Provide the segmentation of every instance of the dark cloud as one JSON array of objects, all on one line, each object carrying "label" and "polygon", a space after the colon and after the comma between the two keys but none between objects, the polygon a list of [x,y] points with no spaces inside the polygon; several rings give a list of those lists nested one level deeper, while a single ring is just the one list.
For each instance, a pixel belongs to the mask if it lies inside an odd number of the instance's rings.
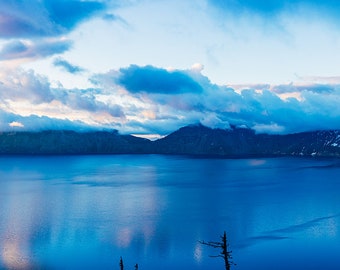
[{"label": "dark cloud", "polygon": [[127,68],[123,68],[119,70],[119,74],[115,82],[125,87],[128,91],[132,93],[141,92],[153,93],[172,94],[176,94],[192,92],[193,93],[199,93],[203,91],[202,87],[191,77],[184,71],[169,71],[165,69],[153,67],[154,66],[143,66],[143,67],[132,65]]},{"label": "dark cloud", "polygon": [[67,61],[61,58],[56,58],[53,63],[54,65],[55,66],[60,67],[66,71],[70,73],[75,74],[80,73],[84,71],[84,69],[78,66],[74,65]]},{"label": "dark cloud", "polygon": [[76,27],[81,22],[96,14],[97,12],[105,10],[105,4],[101,1],[63,0],[45,0],[41,1],[31,0],[14,0],[10,1],[0,1],[0,37],[5,38],[20,38],[39,37],[56,36],[67,33]]},{"label": "dark cloud", "polygon": [[4,45],[0,52],[0,60],[7,60],[27,58],[41,58],[57,54],[60,54],[70,49],[72,42],[69,40],[42,40],[34,42],[26,42],[18,40],[15,40]]},{"label": "dark cloud", "polygon": [[94,14],[99,11],[104,10],[105,6],[102,1],[92,1],[70,0],[45,0],[44,3],[49,15],[50,20],[57,26],[66,31],[73,29],[78,23],[86,19]]}]

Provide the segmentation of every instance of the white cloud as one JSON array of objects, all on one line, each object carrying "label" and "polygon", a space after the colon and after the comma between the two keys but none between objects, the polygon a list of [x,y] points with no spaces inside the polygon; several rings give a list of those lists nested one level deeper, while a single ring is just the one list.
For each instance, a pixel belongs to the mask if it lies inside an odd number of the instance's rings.
[{"label": "white cloud", "polygon": [[20,122],[14,121],[10,123],[9,124],[10,127],[15,127],[22,128],[25,126]]},{"label": "white cloud", "polygon": [[191,66],[191,70],[195,72],[202,72],[204,68],[204,65],[200,63],[196,63]]},{"label": "white cloud", "polygon": [[253,127],[254,130],[258,133],[267,133],[271,134],[276,133],[281,133],[285,131],[285,127],[283,126],[281,126],[275,123],[271,124],[255,124]]}]

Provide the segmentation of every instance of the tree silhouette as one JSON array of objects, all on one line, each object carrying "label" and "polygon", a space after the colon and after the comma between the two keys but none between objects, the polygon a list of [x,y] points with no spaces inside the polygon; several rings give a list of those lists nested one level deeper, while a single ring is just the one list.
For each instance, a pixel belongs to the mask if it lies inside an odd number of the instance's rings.
[{"label": "tree silhouette", "polygon": [[221,236],[221,241],[219,242],[213,242],[211,241],[207,242],[203,241],[199,241],[201,244],[209,246],[214,248],[218,248],[222,251],[217,255],[212,255],[209,257],[220,257],[224,260],[225,264],[225,268],[226,270],[230,270],[231,269],[231,265],[237,265],[232,262],[232,256],[231,253],[233,252],[228,250],[229,245],[227,242],[227,238],[225,230],[223,236]]},{"label": "tree silhouette", "polygon": [[[122,257],[120,257],[120,263],[119,261],[120,270],[124,270],[124,265]],[[139,267],[138,264],[135,264],[134,268],[136,269],[134,270],[138,270]]]},{"label": "tree silhouette", "polygon": [[119,266],[120,264],[120,270],[124,270],[124,266],[122,257],[120,257],[120,261]]}]

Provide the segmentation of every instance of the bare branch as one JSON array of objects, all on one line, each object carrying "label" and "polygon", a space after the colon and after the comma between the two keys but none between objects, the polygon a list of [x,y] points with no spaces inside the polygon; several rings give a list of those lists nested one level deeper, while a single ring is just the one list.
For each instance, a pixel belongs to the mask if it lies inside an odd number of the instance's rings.
[{"label": "bare branch", "polygon": [[206,245],[210,247],[222,249],[219,255],[211,255],[208,257],[219,258],[223,258],[225,263],[225,268],[226,270],[230,270],[231,265],[236,265],[231,261],[232,257],[232,252],[228,250],[229,244],[228,246],[227,240],[226,233],[225,231],[222,237],[221,235],[221,242],[217,242],[211,241],[207,242],[203,241],[197,241],[200,243],[204,245]]}]

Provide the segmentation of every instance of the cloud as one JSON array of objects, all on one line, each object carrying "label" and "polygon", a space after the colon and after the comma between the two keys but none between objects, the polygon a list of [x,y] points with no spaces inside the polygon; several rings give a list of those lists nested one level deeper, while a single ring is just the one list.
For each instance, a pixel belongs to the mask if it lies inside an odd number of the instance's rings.
[{"label": "cloud", "polygon": [[136,65],[132,65],[127,68],[122,68],[119,70],[119,74],[116,79],[116,82],[120,85],[126,88],[129,92],[134,93],[142,92],[153,93],[172,94],[176,94],[192,92],[197,93],[202,92],[202,88],[187,72],[178,70],[172,71],[168,71],[168,70],[151,66],[145,66],[141,67]]},{"label": "cloud", "polygon": [[[213,84],[209,79],[201,73],[201,69],[178,70],[174,69],[170,71],[149,66],[143,67],[131,66],[125,69],[113,70],[108,73],[98,74],[93,78],[96,84],[96,88],[76,89],[53,88],[47,78],[30,71],[16,70],[12,71],[0,70],[0,107],[6,120],[0,128],[18,128],[22,125],[21,130],[36,128],[59,126],[71,127],[73,121],[75,130],[82,124],[96,128],[114,128],[123,133],[144,134],[158,134],[165,135],[183,126],[200,122],[212,128],[223,128],[228,129],[232,125],[252,128],[258,132],[277,133],[288,133],[324,129],[340,129],[340,90],[338,86],[329,84],[324,88],[314,84],[302,85],[270,86],[263,89],[252,89],[251,85],[240,89]],[[300,98],[281,98],[281,94],[290,91],[300,91]],[[121,78],[131,80],[121,82]],[[154,81],[145,83],[144,79]],[[59,122],[68,118],[68,122]]]},{"label": "cloud", "polygon": [[[125,89],[126,100],[134,100],[128,107],[127,101],[121,105],[127,119],[122,126],[117,124],[116,128],[124,132],[135,132],[166,134],[182,126],[199,122],[213,128],[228,128],[232,125],[249,127],[260,133],[288,133],[324,129],[340,129],[340,108],[336,105],[340,103],[340,90],[337,85],[320,85],[316,84],[298,85],[246,85],[235,88],[213,84],[209,79],[201,73],[201,69],[194,69],[186,71],[174,69],[170,71],[149,66],[145,67],[131,66],[126,68],[104,74],[98,74],[93,78],[98,88],[110,89],[113,96],[122,93],[120,89]],[[191,88],[187,87],[190,91],[182,91],[183,82],[171,74],[178,74],[185,75],[185,80],[189,79]],[[292,97],[281,97],[282,93],[290,93],[299,91],[299,99]]]},{"label": "cloud", "polygon": [[60,54],[70,49],[72,43],[70,40],[62,39],[49,39],[47,40],[42,40],[33,42],[29,41],[15,40],[5,44],[0,52],[0,60],[8,60],[30,58],[36,59],[58,54]]},{"label": "cloud", "polygon": [[[88,122],[100,126],[104,125],[101,121],[105,122],[120,118],[123,121],[125,117],[123,109],[120,105],[110,102],[101,101],[96,97],[103,92],[99,89],[76,89],[52,88],[47,78],[36,74],[32,71],[16,70],[12,71],[4,70],[0,70],[0,99],[1,103],[0,108],[9,112],[26,116],[32,114],[43,116],[45,115],[58,118],[78,119],[86,123],[86,117],[88,117]],[[15,119],[13,121],[22,122]]]},{"label": "cloud", "polygon": [[0,1],[0,38],[18,38],[41,37],[45,37],[58,36],[66,33],[72,30],[81,22],[89,18],[99,12],[105,10],[105,4],[101,1],[64,0],[45,0],[41,1],[31,0],[15,0],[11,1]]},{"label": "cloud", "polygon": [[46,78],[38,75],[31,71],[15,70],[17,71],[0,70],[0,100],[4,101],[8,100],[15,101],[28,101],[33,104],[37,104],[45,102],[50,102],[53,100],[54,96],[51,90],[50,84]]},{"label": "cloud", "polygon": [[16,58],[19,56],[26,54],[26,53],[28,49],[27,45],[20,41],[15,41],[5,44],[0,52],[0,59],[5,60]]},{"label": "cloud", "polygon": [[53,63],[55,67],[60,67],[64,70],[70,73],[75,74],[80,73],[84,71],[84,69],[78,66],[74,65],[67,61],[59,57],[60,58],[56,58]]},{"label": "cloud", "polygon": [[105,103],[97,99],[95,96],[101,92],[100,90],[92,89],[75,89],[71,90],[59,89],[54,89],[54,99],[59,101],[63,104],[72,109],[77,110],[81,110],[91,112],[105,112],[112,116],[112,117],[123,118],[125,117],[122,107],[116,104]]},{"label": "cloud", "polygon": [[105,9],[105,4],[101,1],[92,1],[70,0],[49,0],[45,2],[45,7],[48,11],[50,19],[57,25],[62,27],[62,29],[69,30],[73,29],[77,24],[87,18],[92,16],[97,12]]},{"label": "cloud", "polygon": [[340,8],[340,4],[338,1],[330,0],[269,0],[265,1],[251,0],[209,0],[210,4],[222,10],[230,12],[245,13],[254,13],[263,16],[272,18],[279,13],[286,11],[292,12],[296,11],[302,7],[307,8],[313,9],[319,13],[326,13],[335,17]]},{"label": "cloud", "polygon": [[18,114],[6,112],[0,109],[0,120],[1,118],[0,127],[1,131],[14,131],[12,130],[21,131],[31,131],[54,130],[73,130],[84,131],[98,129],[98,127],[94,127],[85,123],[81,121],[73,121],[66,119],[61,119],[53,118],[45,116],[39,116],[33,114],[29,116],[22,116]]},{"label": "cloud", "polygon": [[25,126],[20,122],[14,121],[10,123],[9,124],[10,127],[15,127],[22,128]]},{"label": "cloud", "polygon": [[330,93],[334,91],[335,89],[339,87],[338,85],[322,84],[314,84],[298,85],[294,85],[292,82],[291,84],[279,85],[274,86],[270,89],[274,92],[279,94],[288,93],[292,93],[297,92],[299,93],[303,91],[308,91],[318,93]]},{"label": "cloud", "polygon": [[304,77],[299,77],[297,78],[304,82],[308,82],[310,84],[329,84],[336,85],[334,84],[340,85],[340,76],[302,76]]},{"label": "cloud", "polygon": [[126,27],[130,27],[129,23],[120,16],[110,13],[105,14],[102,18],[105,21],[111,22],[112,21],[118,22],[122,25]]},{"label": "cloud", "polygon": [[231,11],[236,11],[240,12],[245,11],[250,11],[256,13],[267,14],[265,15],[276,13],[284,8],[287,3],[287,2],[291,4],[295,4],[300,1],[270,0],[265,1],[251,0],[209,0],[210,3],[219,8],[224,10]]}]

